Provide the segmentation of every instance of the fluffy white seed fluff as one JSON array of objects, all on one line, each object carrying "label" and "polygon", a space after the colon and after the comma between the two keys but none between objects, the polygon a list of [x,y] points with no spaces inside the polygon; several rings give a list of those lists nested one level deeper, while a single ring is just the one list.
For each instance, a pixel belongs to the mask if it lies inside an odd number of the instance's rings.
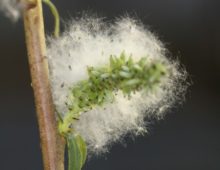
[{"label": "fluffy white seed fluff", "polygon": [[12,20],[15,21],[19,18],[21,14],[21,9],[24,7],[22,7],[23,5],[17,0],[0,0],[0,10],[4,12],[4,14]]},{"label": "fluffy white seed fluff", "polygon": [[115,97],[115,102],[107,104],[105,107],[98,107],[81,115],[80,120],[75,123],[73,128],[83,137],[88,145],[89,153],[99,154],[108,151],[109,146],[118,141],[122,140],[125,135],[138,135],[147,132],[146,122],[149,122],[151,117],[158,118],[163,117],[165,111],[170,108],[172,104],[180,98],[185,90],[183,83],[186,80],[185,71],[181,70],[177,62],[171,61],[166,57],[167,53],[162,43],[148,30],[139,22],[128,17],[118,19],[113,23],[105,23],[102,18],[84,17],[72,21],[64,34],[58,39],[49,38],[48,43],[48,55],[50,70],[50,77],[54,102],[56,106],[57,111],[65,115],[68,110],[65,103],[68,103],[68,95],[71,89],[78,81],[88,79],[87,70],[87,66],[100,66],[108,64],[110,55],[114,55],[119,56],[123,51],[128,55],[132,54],[134,60],[138,60],[142,57],[146,57],[152,60],[159,60],[164,62],[171,71],[170,76],[162,81],[161,85],[154,91],[147,94],[140,92],[134,94],[130,101],[119,92]]}]

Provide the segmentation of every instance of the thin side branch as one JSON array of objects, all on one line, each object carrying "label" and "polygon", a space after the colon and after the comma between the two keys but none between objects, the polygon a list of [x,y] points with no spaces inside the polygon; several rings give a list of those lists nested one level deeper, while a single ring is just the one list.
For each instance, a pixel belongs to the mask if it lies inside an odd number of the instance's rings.
[{"label": "thin side branch", "polygon": [[50,9],[52,14],[53,14],[54,18],[54,24],[55,22],[54,27],[54,35],[55,37],[59,37],[60,31],[60,19],[58,11],[56,7],[51,1],[52,0],[43,0],[44,3],[49,6]]},{"label": "thin side branch", "polygon": [[41,0],[31,0],[31,4],[27,4],[27,7],[24,12],[24,21],[26,40],[27,49],[28,53],[28,57],[31,74],[32,81],[32,85],[34,92],[37,114],[38,121],[40,133],[41,145],[42,152],[43,158],[44,170],[64,170],[63,160],[64,158],[64,140],[58,135],[55,115],[48,76],[48,64],[46,54],[46,49],[44,27],[42,9],[42,4]]}]

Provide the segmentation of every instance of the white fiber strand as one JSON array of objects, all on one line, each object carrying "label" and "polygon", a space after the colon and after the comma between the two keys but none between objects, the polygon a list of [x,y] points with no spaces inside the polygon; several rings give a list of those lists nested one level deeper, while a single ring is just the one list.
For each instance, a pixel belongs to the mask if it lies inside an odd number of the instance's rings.
[{"label": "white fiber strand", "polygon": [[17,0],[0,0],[0,11],[2,11],[5,15],[6,16],[12,20],[13,21],[17,21],[21,14],[21,10],[23,7],[22,3]]}]

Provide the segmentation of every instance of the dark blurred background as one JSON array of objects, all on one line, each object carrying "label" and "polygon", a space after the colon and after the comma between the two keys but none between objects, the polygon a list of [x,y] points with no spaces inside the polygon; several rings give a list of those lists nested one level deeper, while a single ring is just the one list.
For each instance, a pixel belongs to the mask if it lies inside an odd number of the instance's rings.
[{"label": "dark blurred background", "polygon": [[[125,146],[120,144],[113,146],[110,153],[100,157],[92,158],[86,165],[84,170],[220,170],[220,53],[220,0],[214,0],[99,0],[57,0],[53,2],[57,5],[64,22],[72,17],[77,16],[80,11],[85,10],[95,11],[99,15],[111,19],[127,13],[138,17],[147,25],[158,34],[160,38],[166,45],[173,55],[178,57],[189,73],[194,84],[188,90],[185,103],[177,108],[172,110],[164,119],[151,125],[149,136],[139,137],[135,140],[127,139]],[[22,22],[13,24],[7,19],[1,15],[0,18],[0,54],[1,58],[0,63],[0,170],[42,170],[41,153],[39,143],[39,138],[32,91],[30,84],[30,78],[28,66]],[[51,34],[52,29],[53,19],[47,7],[44,7],[45,11],[46,27],[47,33]]]}]

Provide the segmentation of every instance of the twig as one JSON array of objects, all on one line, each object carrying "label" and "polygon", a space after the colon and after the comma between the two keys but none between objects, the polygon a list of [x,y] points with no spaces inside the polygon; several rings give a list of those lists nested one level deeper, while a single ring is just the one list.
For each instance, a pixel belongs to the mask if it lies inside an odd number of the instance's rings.
[{"label": "twig", "polygon": [[64,140],[58,135],[55,115],[54,108],[51,95],[49,79],[48,78],[48,65],[46,56],[46,49],[45,38],[43,17],[42,10],[42,4],[41,0],[30,0],[30,4],[27,4],[27,7],[24,11],[24,21],[26,40],[30,70],[31,71],[32,85],[34,92],[37,115],[40,133],[41,145],[42,152],[43,158],[44,170],[64,170],[63,159],[64,161]]}]

